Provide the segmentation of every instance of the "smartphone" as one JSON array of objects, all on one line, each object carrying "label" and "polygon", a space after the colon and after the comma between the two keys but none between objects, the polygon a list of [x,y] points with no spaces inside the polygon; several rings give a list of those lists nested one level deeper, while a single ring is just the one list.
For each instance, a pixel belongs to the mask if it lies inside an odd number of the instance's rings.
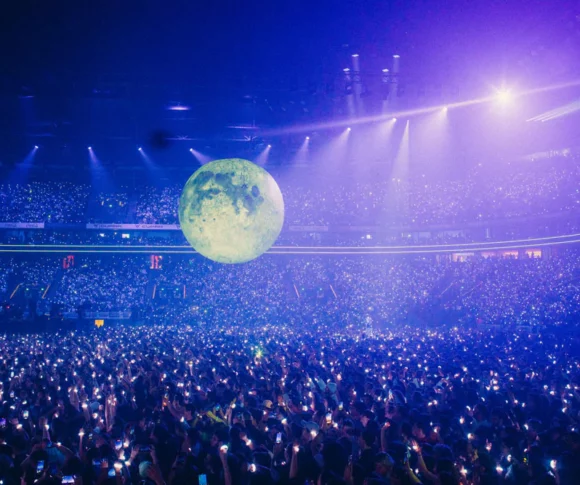
[{"label": "smartphone", "polygon": [[92,461],[92,465],[95,467],[100,467],[101,465],[101,460],[93,459]]},{"label": "smartphone", "polygon": [[7,419],[3,418],[1,419],[0,420],[0,427],[2,428],[6,427],[6,420]]},{"label": "smartphone", "polygon": [[257,469],[256,465],[252,463],[253,464],[248,464],[248,471],[252,473],[255,473]]},{"label": "smartphone", "polygon": [[29,416],[29,412],[30,411],[26,410],[22,412],[23,419],[27,420]]},{"label": "smartphone", "polygon": [[37,463],[36,473],[39,474],[40,474],[43,472],[45,463],[44,460],[39,460]]},{"label": "smartphone", "polygon": [[341,412],[343,409],[343,402],[341,402],[343,401],[339,402],[338,408]]},{"label": "smartphone", "polygon": [[63,476],[61,483],[64,484],[74,484],[75,479],[74,476],[70,475],[68,476]]},{"label": "smartphone", "polygon": [[277,432],[276,439],[276,443],[279,444],[280,444],[282,440],[282,436],[280,432],[278,434]]},{"label": "smartphone", "polygon": [[117,450],[121,449],[123,444],[122,441],[123,440],[116,440],[115,443],[115,449]]},{"label": "smartphone", "polygon": [[115,477],[116,474],[114,468],[110,468],[108,471],[108,477],[113,478],[111,477]]},{"label": "smartphone", "polygon": [[332,415],[331,413],[327,413],[326,416],[326,422],[327,424],[331,424],[332,420]]},{"label": "smartphone", "polygon": [[198,485],[207,485],[207,476],[204,474],[200,474],[198,477]]}]

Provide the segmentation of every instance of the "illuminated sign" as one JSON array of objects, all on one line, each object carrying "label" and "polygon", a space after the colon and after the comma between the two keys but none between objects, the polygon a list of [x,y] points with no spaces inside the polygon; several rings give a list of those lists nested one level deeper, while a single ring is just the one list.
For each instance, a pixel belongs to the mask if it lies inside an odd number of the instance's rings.
[{"label": "illuminated sign", "polygon": [[68,255],[62,259],[62,267],[63,269],[67,269],[71,268],[75,266],[75,256],[73,255]]},{"label": "illuminated sign", "polygon": [[163,256],[161,255],[151,255],[150,258],[150,269],[154,270],[152,269],[158,270],[162,269],[162,264]]}]

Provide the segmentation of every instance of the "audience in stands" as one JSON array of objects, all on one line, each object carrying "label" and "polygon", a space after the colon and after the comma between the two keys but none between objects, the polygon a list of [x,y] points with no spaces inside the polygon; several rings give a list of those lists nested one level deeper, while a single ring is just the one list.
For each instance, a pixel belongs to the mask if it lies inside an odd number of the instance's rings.
[{"label": "audience in stands", "polygon": [[509,326],[528,325],[540,328],[551,326],[576,326],[580,315],[580,255],[571,249],[555,257],[531,258],[523,254],[519,259],[474,257],[464,262],[453,262],[450,257],[413,255],[405,256],[343,256],[321,257],[286,255],[263,257],[243,265],[220,265],[198,256],[162,255],[153,266],[150,255],[76,255],[73,262],[63,268],[63,257],[44,256],[0,259],[0,283],[4,290],[0,296],[15,306],[38,297],[36,311],[48,313],[55,304],[65,312],[76,313],[80,307],[90,311],[139,311],[140,318],[187,323],[199,318],[233,324],[239,318],[261,323],[312,320],[324,325],[339,322],[343,327],[365,321],[398,324],[410,321],[425,322],[434,321]]},{"label": "audience in stands", "polygon": [[[279,182],[285,199],[286,225],[407,225],[420,227],[441,224],[460,224],[518,217],[530,217],[570,212],[579,209],[580,193],[575,182],[580,177],[578,165],[568,164],[561,166],[556,164],[541,170],[522,167],[484,173],[479,169],[458,180],[436,181],[420,175],[408,180],[395,179],[384,181],[341,183],[304,177],[298,180],[290,180],[281,176]],[[26,185],[0,184],[0,203],[4,209],[0,214],[0,222],[56,222],[69,223],[88,222],[121,223],[178,224],[178,202],[183,184],[171,184],[163,188],[149,187],[111,191],[91,190],[88,186],[65,183],[35,182]]]}]

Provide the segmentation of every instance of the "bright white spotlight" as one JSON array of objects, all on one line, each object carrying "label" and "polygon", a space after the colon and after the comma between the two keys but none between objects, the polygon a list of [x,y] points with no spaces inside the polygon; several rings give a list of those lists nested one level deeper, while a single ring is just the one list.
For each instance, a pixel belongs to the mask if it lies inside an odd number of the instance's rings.
[{"label": "bright white spotlight", "polygon": [[386,74],[387,73],[389,73],[389,69],[388,68],[384,68],[383,70],[382,68],[382,72]]},{"label": "bright white spotlight", "polygon": [[449,111],[448,110],[448,107],[446,106],[445,106],[441,109],[445,112]]},{"label": "bright white spotlight", "polygon": [[357,58],[355,57],[359,57],[359,54],[357,53],[353,54],[352,53],[352,57]]},{"label": "bright white spotlight", "polygon": [[270,148],[273,146],[270,144],[268,144],[267,147]]},{"label": "bright white spotlight", "polygon": [[508,102],[512,99],[512,95],[510,91],[506,89],[501,89],[497,91],[496,97],[498,101],[502,103],[506,103]]},{"label": "bright white spotlight", "polygon": [[37,144],[36,146],[35,144],[34,149],[38,149],[39,148]]},{"label": "bright white spotlight", "polygon": [[397,118],[395,117],[392,119],[395,123],[397,120]]},{"label": "bright white spotlight", "polygon": [[392,56],[394,57],[393,58],[397,59],[400,58],[400,55],[396,54]]},{"label": "bright white spotlight", "polygon": [[142,147],[138,147],[138,151],[142,151]]},{"label": "bright white spotlight", "polygon": [[92,150],[92,147],[90,146],[88,146],[88,150]]},{"label": "bright white spotlight", "polygon": [[175,111],[188,111],[191,109],[190,107],[185,105],[181,105],[180,103],[176,103],[178,104],[169,105],[165,108],[168,110]]},{"label": "bright white spotlight", "polygon": [[190,148],[189,151],[193,153],[193,148]]},{"label": "bright white spotlight", "polygon": [[308,136],[306,136],[306,140],[310,140],[310,137]]},{"label": "bright white spotlight", "polygon": [[350,72],[350,68],[346,67],[348,68],[344,68],[343,71],[343,72],[348,73]]},{"label": "bright white spotlight", "polygon": [[347,130],[348,131],[350,132],[351,131],[351,127],[348,127]]}]

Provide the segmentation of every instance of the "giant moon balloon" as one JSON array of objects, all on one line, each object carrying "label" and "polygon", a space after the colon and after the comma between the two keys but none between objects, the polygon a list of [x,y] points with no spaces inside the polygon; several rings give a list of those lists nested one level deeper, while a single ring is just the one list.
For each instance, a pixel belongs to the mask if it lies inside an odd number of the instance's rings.
[{"label": "giant moon balloon", "polygon": [[240,159],[225,159],[214,161],[203,166],[192,175],[184,186],[179,202],[179,218],[181,229],[191,246],[204,256],[212,260],[223,263],[243,263],[256,258],[268,250],[278,237],[284,223],[284,205],[282,193],[273,177],[262,168],[246,160]]}]

